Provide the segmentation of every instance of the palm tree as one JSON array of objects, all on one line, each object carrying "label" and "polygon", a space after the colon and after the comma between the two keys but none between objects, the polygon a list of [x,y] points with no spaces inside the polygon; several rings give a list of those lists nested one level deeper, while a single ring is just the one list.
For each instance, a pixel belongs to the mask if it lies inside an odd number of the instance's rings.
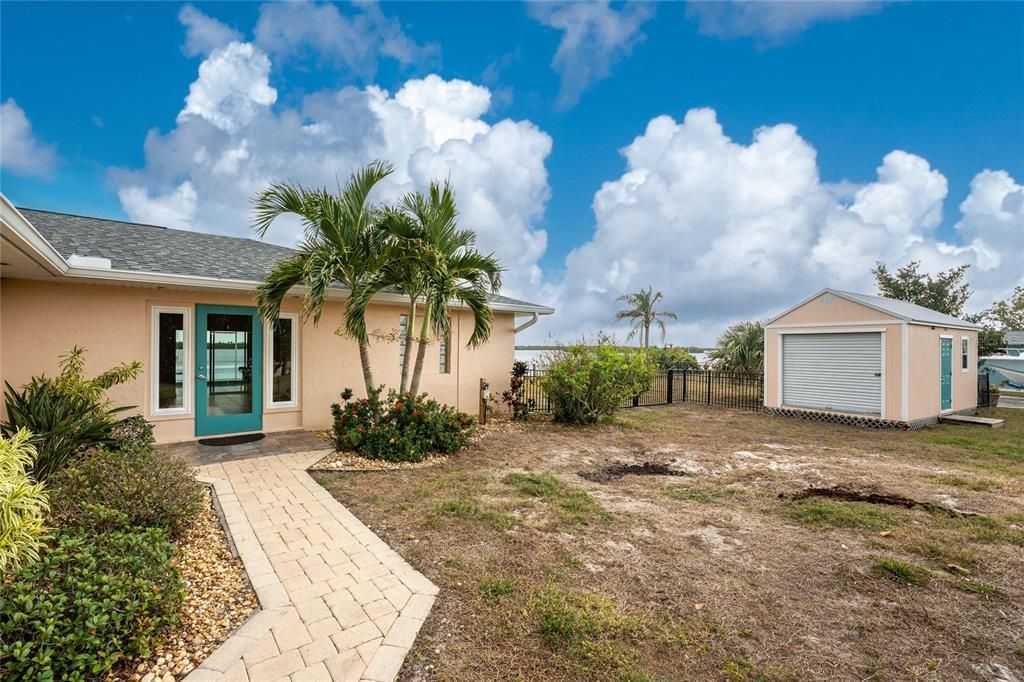
[{"label": "palm tree", "polygon": [[763,369],[763,355],[764,333],[763,323],[757,321],[747,321],[733,324],[727,328],[717,340],[717,347],[710,352],[708,357],[718,369],[736,372],[761,373]]},{"label": "palm tree", "polygon": [[650,328],[652,324],[657,325],[661,333],[662,343],[664,343],[666,334],[666,327],[661,318],[677,320],[676,313],[669,311],[656,311],[654,306],[664,298],[662,292],[653,292],[652,286],[637,292],[622,295],[617,300],[625,303],[631,307],[618,311],[615,316],[616,321],[627,320],[631,322],[631,330],[627,336],[628,340],[639,334],[641,343],[644,348],[650,348]]},{"label": "palm tree", "polygon": [[[376,290],[389,285],[399,285],[410,298],[410,316],[407,329],[411,330],[417,301],[423,301],[416,357],[409,388],[410,393],[418,393],[426,351],[431,336],[442,338],[449,334],[448,308],[453,303],[465,305],[473,314],[474,328],[467,345],[476,346],[486,341],[490,334],[493,317],[487,294],[498,293],[501,285],[501,268],[493,255],[484,255],[475,249],[475,232],[458,228],[456,202],[450,185],[432,182],[427,195],[412,191],[400,200],[399,209],[405,218],[390,217],[381,223],[389,232],[389,265],[375,278],[366,283],[353,298],[347,314],[355,326]],[[407,359],[411,353],[411,346],[407,345]]]},{"label": "palm tree", "polygon": [[[377,161],[352,174],[347,183],[334,194],[324,189],[309,189],[287,182],[274,183],[254,199],[253,229],[262,239],[276,218],[286,214],[298,216],[303,223],[304,235],[295,255],[279,262],[257,287],[256,296],[261,316],[270,321],[278,320],[282,299],[295,286],[305,287],[301,317],[318,323],[331,286],[337,283],[354,292],[385,263],[384,232],[377,227],[383,213],[369,204],[368,197],[375,185],[394,171],[389,163]],[[357,340],[364,381],[368,395],[375,388],[369,357],[369,341],[364,321],[354,325],[346,314],[345,331]]]}]

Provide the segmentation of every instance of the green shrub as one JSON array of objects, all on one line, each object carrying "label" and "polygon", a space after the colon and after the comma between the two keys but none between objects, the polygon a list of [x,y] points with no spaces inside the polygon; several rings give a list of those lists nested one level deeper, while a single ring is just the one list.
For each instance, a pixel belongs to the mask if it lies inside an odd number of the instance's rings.
[{"label": "green shrub", "polygon": [[165,628],[175,624],[184,594],[182,580],[171,564],[176,549],[161,529],[148,529],[140,531],[99,534],[61,531],[55,535],[52,547],[36,562],[27,566],[0,587],[0,677],[12,680],[89,680],[102,678],[117,662],[149,655],[151,644]]},{"label": "green shrub", "polygon": [[450,454],[466,446],[473,432],[474,424],[472,417],[421,395],[391,391],[385,400],[380,399],[380,390],[373,391],[367,399],[351,400],[351,391],[347,388],[342,395],[343,405],[336,403],[332,405],[333,429],[335,444],[338,450],[353,450],[368,458],[395,461],[417,462],[432,454]]},{"label": "green shrub", "polygon": [[[57,525],[68,528],[83,528],[98,531],[150,527],[164,529],[173,537],[178,537],[201,511],[204,498],[201,484],[196,482],[193,471],[184,461],[148,448],[131,451],[114,451],[102,448],[54,475],[50,482],[52,516]],[[118,512],[124,517],[112,516],[106,510]]]},{"label": "green shrub", "polygon": [[20,568],[23,564],[38,560],[42,539],[46,532],[43,520],[48,507],[47,498],[42,484],[34,483],[28,478],[27,470],[35,458],[35,450],[29,441],[31,434],[26,430],[21,430],[9,439],[0,437],[0,575],[5,575]]},{"label": "green shrub", "polygon": [[695,356],[684,348],[674,347],[652,347],[647,350],[649,359],[662,370],[671,369],[700,369],[699,363]]},{"label": "green shrub", "polygon": [[85,350],[76,346],[60,359],[61,374],[54,378],[35,376],[19,392],[6,382],[5,400],[8,420],[0,424],[0,433],[9,437],[24,427],[32,433],[32,442],[37,451],[31,474],[38,482],[43,480],[78,457],[85,450],[92,446],[111,443],[111,430],[115,423],[115,414],[132,408],[126,407],[111,409],[104,391],[114,386],[136,378],[143,368],[139,362],[123,363],[91,379],[84,377],[84,362]]},{"label": "green shrub", "polygon": [[566,347],[555,354],[541,383],[543,389],[548,396],[555,421],[570,424],[593,424],[603,417],[611,415],[628,399],[648,389],[654,377],[655,367],[643,351],[622,351],[607,345],[589,346],[578,345]]},{"label": "green shrub", "polygon": [[153,425],[140,415],[135,415],[115,423],[110,431],[111,449],[126,451],[138,450],[148,448],[155,443],[154,429]]}]

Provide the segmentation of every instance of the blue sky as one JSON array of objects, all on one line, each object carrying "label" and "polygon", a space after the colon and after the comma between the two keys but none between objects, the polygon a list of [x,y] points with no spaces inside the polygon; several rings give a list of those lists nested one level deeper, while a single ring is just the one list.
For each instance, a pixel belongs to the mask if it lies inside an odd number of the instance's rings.
[{"label": "blue sky", "polygon": [[[245,235],[250,184],[277,173],[307,182],[331,182],[374,154],[389,154],[402,171],[388,195],[422,185],[431,176],[450,174],[465,191],[464,215],[510,268],[508,292],[557,304],[561,315],[542,332],[564,337],[610,327],[608,309],[617,294],[653,283],[682,318],[669,341],[706,343],[725,322],[782,309],[820,283],[869,289],[864,263],[921,260],[934,268],[970,261],[979,307],[1021,282],[1021,270],[999,253],[1024,250],[1024,212],[1016,198],[1024,175],[1024,7],[1019,3],[779,4],[765,9],[726,4],[534,5],[515,3],[389,3],[363,8],[236,3],[164,3],[3,3],[0,91],[4,107],[3,192],[20,205]],[[322,150],[306,139],[293,167],[275,140],[284,140],[290,111],[307,126],[329,123],[336,131]],[[351,97],[367,98],[368,85],[386,90],[387,105],[312,102],[349,86]],[[204,61],[221,65],[229,83],[199,76]],[[409,81],[427,83],[413,99],[395,96]],[[674,126],[652,133],[647,125],[661,115]],[[767,125],[778,134],[756,145],[755,131]],[[403,123],[381,114],[381,107],[402,107]],[[224,51],[232,40],[251,48],[226,58]],[[712,120],[685,115],[698,107],[713,110]],[[256,89],[225,92],[250,77]],[[447,140],[469,142],[471,148],[444,147]],[[286,243],[293,233],[284,229],[272,238]],[[185,103],[196,82],[203,96]],[[629,161],[621,152],[640,138]],[[147,132],[157,139],[146,155]]]}]

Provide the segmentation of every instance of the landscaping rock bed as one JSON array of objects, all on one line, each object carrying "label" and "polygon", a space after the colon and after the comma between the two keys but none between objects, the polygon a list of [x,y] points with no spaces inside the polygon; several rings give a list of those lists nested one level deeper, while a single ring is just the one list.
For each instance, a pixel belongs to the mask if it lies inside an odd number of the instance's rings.
[{"label": "landscaping rock bed", "polygon": [[137,660],[118,667],[109,675],[108,680],[154,681],[159,679],[165,682],[182,678],[202,662],[259,608],[259,603],[246,575],[241,561],[231,553],[224,530],[207,491],[205,508],[179,542],[180,553],[176,563],[186,587],[186,594],[178,627],[154,647],[152,655],[144,660]]},{"label": "landscaping rock bed", "polygon": [[393,462],[362,457],[352,452],[335,452],[329,454],[308,468],[313,471],[378,471],[416,469],[432,466],[447,461],[448,456],[436,456],[428,457],[419,462]]}]

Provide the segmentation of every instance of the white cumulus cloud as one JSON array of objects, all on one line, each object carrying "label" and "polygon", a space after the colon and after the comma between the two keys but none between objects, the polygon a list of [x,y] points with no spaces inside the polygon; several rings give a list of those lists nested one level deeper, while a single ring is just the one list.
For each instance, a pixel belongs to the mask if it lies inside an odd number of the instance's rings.
[{"label": "white cumulus cloud", "polygon": [[191,84],[184,108],[176,117],[179,123],[194,117],[201,118],[228,132],[234,132],[251,122],[259,113],[273,104],[277,98],[277,92],[269,83],[270,60],[249,43],[232,42],[225,46],[217,49],[200,65],[198,79]]},{"label": "white cumulus cloud", "polygon": [[974,179],[970,195],[961,206],[958,243],[946,243],[935,236],[948,190],[946,178],[923,158],[897,149],[884,157],[875,178],[853,188],[843,188],[821,181],[815,148],[789,124],[761,127],[747,145],[728,138],[711,109],[694,109],[680,122],[664,115],[651,120],[644,132],[622,151],[627,166],[619,178],[604,183],[592,200],[596,227],[591,239],[569,253],[564,280],[544,290],[559,310],[557,321],[532,333],[535,339],[552,332],[563,340],[615,328],[612,319],[618,295],[650,286],[665,293],[665,309],[675,310],[681,321],[672,327],[669,340],[678,343],[709,343],[732,320],[760,318],[781,310],[824,286],[874,292],[870,269],[877,260],[895,266],[917,259],[931,270],[971,263],[971,282],[979,289],[974,305],[981,308],[1021,279],[1021,269],[1010,254],[1024,253],[1024,189],[1004,172],[983,171]]},{"label": "white cumulus cloud", "polygon": [[241,34],[236,30],[213,18],[206,15],[189,3],[181,8],[178,15],[178,19],[186,29],[186,35],[182,50],[186,56],[208,55],[217,48],[242,39]]},{"label": "white cumulus cloud", "polygon": [[355,13],[345,14],[334,4],[302,1],[295,2],[270,2],[261,6],[259,19],[255,29],[255,44],[276,59],[313,56],[319,64],[329,64],[346,69],[366,79],[371,79],[375,74],[379,57],[387,57],[403,65],[430,64],[438,58],[441,49],[434,43],[419,44],[406,34],[398,20],[385,15],[376,2],[366,2],[355,5]]},{"label": "white cumulus cloud", "polygon": [[41,142],[34,133],[31,123],[24,111],[13,98],[8,98],[6,102],[0,103],[0,166],[18,175],[47,178],[52,177],[57,161],[56,146]]},{"label": "white cumulus cloud", "polygon": [[644,38],[640,27],[654,15],[654,4],[639,2],[629,3],[619,10],[613,9],[607,0],[595,2],[536,2],[530,5],[531,15],[541,23],[562,31],[563,35],[552,62],[553,67],[561,76],[561,88],[556,102],[559,107],[568,108],[577,103],[582,93],[594,84],[608,77],[614,65],[624,57],[629,55],[636,44]]},{"label": "white cumulus cloud", "polygon": [[[425,189],[431,180],[452,178],[461,213],[461,224],[478,232],[480,249],[496,252],[506,268],[507,294],[531,297],[542,278],[537,264],[546,247],[546,233],[538,227],[550,192],[545,161],[551,150],[551,138],[529,121],[484,121],[492,102],[489,89],[466,81],[444,79],[435,75],[409,80],[394,94],[376,86],[327,89],[306,95],[293,108],[276,104],[276,91],[269,84],[270,61],[266,54],[252,44],[232,43],[212,52],[200,67],[175,128],[166,133],[150,130],[145,142],[145,165],[140,169],[111,171],[123,208],[132,220],[160,223],[218,233],[252,236],[248,224],[252,196],[273,181],[285,180],[332,188],[356,169],[377,158],[392,162],[397,169],[374,198],[379,201],[391,200],[412,189]],[[269,240],[290,245],[299,234],[298,225],[284,221],[271,232]]]}]

